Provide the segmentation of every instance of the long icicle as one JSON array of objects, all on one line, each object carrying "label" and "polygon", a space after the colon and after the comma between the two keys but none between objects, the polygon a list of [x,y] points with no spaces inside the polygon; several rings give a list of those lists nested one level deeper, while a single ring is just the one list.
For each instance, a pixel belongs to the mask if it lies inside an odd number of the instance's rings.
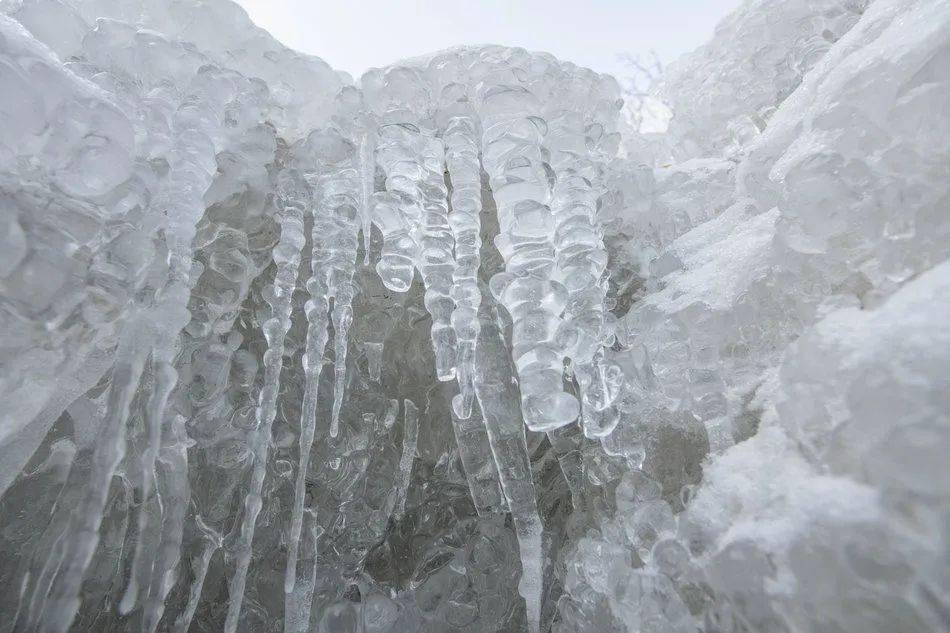
[{"label": "long icicle", "polygon": [[359,150],[361,191],[361,208],[362,239],[364,251],[363,265],[368,266],[370,262],[371,236],[373,209],[372,198],[375,187],[375,171],[376,167],[375,154],[377,141],[376,136],[376,125],[369,114],[363,124],[363,129],[361,137]]},{"label": "long icicle", "polygon": [[462,396],[458,394],[453,397],[452,421],[460,458],[476,511],[480,515],[497,511],[504,507],[498,479],[497,469],[494,463],[484,422],[479,408],[475,404],[467,418],[461,419],[453,410],[458,408],[458,401]]},{"label": "long icicle", "polygon": [[520,402],[504,339],[487,305],[489,301],[484,301],[479,314],[482,322],[477,346],[475,382],[476,395],[483,415],[491,449],[498,471],[502,490],[507,500],[518,539],[522,569],[519,591],[525,600],[529,632],[539,633],[543,578],[542,538],[543,529],[538,508],[527,446]]},{"label": "long icicle", "polygon": [[446,150],[446,163],[452,186],[450,223],[455,241],[455,269],[453,273],[452,298],[456,301],[451,320],[457,343],[457,377],[460,394],[453,402],[453,411],[457,417],[464,420],[471,416],[475,398],[474,383],[475,349],[479,328],[477,313],[481,298],[477,282],[481,243],[480,234],[481,190],[478,136],[478,125],[468,100],[458,101],[451,106],[451,114],[443,134]]},{"label": "long icicle", "polygon": [[198,563],[193,565],[195,577],[189,590],[189,597],[185,608],[176,621],[174,627],[175,633],[188,633],[193,618],[199,604],[211,559],[216,551],[222,547],[224,537],[205,523],[200,515],[195,515],[196,524],[205,541]]},{"label": "long icicle", "polygon": [[412,468],[416,453],[418,433],[418,408],[411,400],[405,399],[403,403],[404,409],[403,449],[399,464],[399,475],[393,512],[394,519],[398,520],[403,516],[409,486],[411,481]]},{"label": "long icicle", "polygon": [[[42,628],[53,633],[65,633],[78,611],[82,579],[99,542],[99,531],[112,478],[126,453],[126,428],[132,398],[139,383],[147,356],[151,353],[158,369],[155,392],[149,402],[152,428],[158,427],[158,439],[168,393],[174,385],[177,375],[171,364],[179,333],[189,320],[188,299],[194,280],[192,274],[193,241],[197,224],[204,212],[203,194],[211,184],[216,169],[214,144],[209,133],[209,121],[221,121],[223,104],[215,93],[222,85],[210,74],[199,75],[192,84],[190,97],[184,100],[175,115],[174,134],[178,141],[169,158],[171,170],[160,201],[168,218],[165,235],[169,253],[168,264],[169,282],[155,298],[156,304],[151,311],[136,314],[141,330],[133,325],[129,328],[137,339],[123,351],[120,346],[116,367],[121,377],[113,382],[107,423],[102,427],[86,496],[77,508],[70,522],[75,534],[73,546],[68,545],[65,556],[50,591],[51,606],[42,610]],[[153,444],[143,468],[148,478],[153,476],[156,448]],[[148,319],[152,313],[162,315],[157,319]],[[156,433],[151,430],[150,443],[156,439]]]},{"label": "long icicle", "polygon": [[450,324],[455,305],[451,293],[455,268],[454,239],[448,216],[447,188],[444,177],[445,163],[444,145],[441,139],[422,136],[421,163],[423,170],[423,177],[420,183],[423,207],[420,272],[425,286],[424,304],[432,319],[430,335],[435,356],[436,374],[440,381],[453,380],[456,376],[457,354],[454,330]]},{"label": "long icicle", "polygon": [[185,418],[177,415],[173,420],[158,459],[165,473],[165,488],[161,535],[153,567],[143,614],[143,632],[154,633],[157,629],[165,610],[167,597],[175,582],[181,551],[184,523],[191,492],[188,477],[188,449],[194,442],[188,438],[185,428]]},{"label": "long icicle", "polygon": [[[301,409],[298,465],[284,588],[287,595],[293,592],[296,579],[296,568],[303,525],[305,489],[315,431],[320,376],[328,335],[329,298],[334,296],[334,312],[350,304],[352,297],[351,281],[355,267],[358,228],[354,205],[357,174],[351,163],[352,155],[347,153],[348,144],[336,134],[329,133],[307,139],[319,148],[324,162],[333,156],[339,160],[332,165],[324,163],[316,176],[317,202],[311,206],[312,225],[311,236],[311,274],[306,284],[310,298],[305,305],[308,328],[303,364],[305,376],[305,389]],[[346,327],[335,323],[335,339],[346,344]],[[345,368],[345,350],[337,360],[337,367]],[[343,384],[337,387],[342,401]],[[334,415],[338,417],[338,410],[334,405]]]},{"label": "long icicle", "polygon": [[310,192],[300,174],[289,170],[281,173],[279,184],[280,198],[278,205],[281,238],[274,251],[274,259],[277,269],[272,297],[267,298],[274,315],[262,325],[268,348],[264,355],[264,380],[259,397],[256,413],[256,428],[250,441],[252,454],[254,459],[249,489],[244,502],[245,511],[237,544],[236,567],[229,585],[229,606],[224,628],[225,633],[234,633],[237,629],[252,552],[252,545],[257,518],[262,506],[261,494],[265,476],[273,423],[276,416],[280,377],[283,364],[284,340],[291,323],[292,297],[296,283],[302,248],[305,242],[303,231],[303,209]]}]

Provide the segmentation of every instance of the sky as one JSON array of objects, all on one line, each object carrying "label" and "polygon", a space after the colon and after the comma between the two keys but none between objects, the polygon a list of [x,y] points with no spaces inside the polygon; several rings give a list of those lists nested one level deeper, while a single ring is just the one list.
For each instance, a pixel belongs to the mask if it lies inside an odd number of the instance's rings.
[{"label": "sky", "polygon": [[337,70],[347,71],[356,79],[369,67],[383,67],[397,61],[461,44],[502,44],[549,52],[562,59],[622,78],[629,72],[616,55],[626,53],[647,58],[653,50],[664,64],[708,41],[718,21],[739,4],[738,0],[239,0],[255,22],[292,48],[321,57]]}]

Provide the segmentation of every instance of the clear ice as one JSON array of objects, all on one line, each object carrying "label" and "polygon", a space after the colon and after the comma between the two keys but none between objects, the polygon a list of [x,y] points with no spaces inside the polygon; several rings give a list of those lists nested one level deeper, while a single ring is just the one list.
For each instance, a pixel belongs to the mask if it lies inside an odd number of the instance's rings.
[{"label": "clear ice", "polygon": [[1,0],[0,11],[0,609],[0,633],[251,631],[362,633],[561,633],[936,632],[950,629],[950,486],[945,467],[950,435],[950,7],[945,0],[748,0],[722,21],[709,42],[667,67],[645,95],[627,95],[617,80],[545,54],[501,46],[461,46],[352,77],[274,40],[230,0]]}]

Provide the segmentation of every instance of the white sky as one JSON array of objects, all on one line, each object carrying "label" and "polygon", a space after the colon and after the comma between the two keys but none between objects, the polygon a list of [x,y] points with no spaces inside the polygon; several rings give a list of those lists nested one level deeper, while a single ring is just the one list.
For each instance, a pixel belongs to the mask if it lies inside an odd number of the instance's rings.
[{"label": "white sky", "polygon": [[417,56],[459,44],[504,44],[553,53],[558,58],[624,77],[624,66],[615,58],[618,53],[640,54],[644,58],[654,49],[664,64],[708,41],[717,22],[740,3],[736,0],[237,0],[256,22],[288,46],[321,57],[337,70],[345,70],[357,78],[368,68],[385,66],[404,58]]}]

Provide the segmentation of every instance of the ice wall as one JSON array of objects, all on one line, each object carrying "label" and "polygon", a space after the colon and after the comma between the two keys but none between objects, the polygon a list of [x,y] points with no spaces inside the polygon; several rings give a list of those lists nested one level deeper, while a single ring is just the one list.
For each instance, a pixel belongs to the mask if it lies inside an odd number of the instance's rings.
[{"label": "ice wall", "polygon": [[647,143],[620,127],[621,91],[615,80],[545,54],[498,46],[462,47],[366,73],[358,82],[273,40],[227,0],[6,0],[0,14],[0,549],[0,631],[134,630],[317,631],[936,631],[946,627],[948,491],[940,468],[948,437],[948,188],[950,7],[939,0],[748,1],[721,23],[711,42],[671,66],[658,93],[674,113],[668,133]]}]

